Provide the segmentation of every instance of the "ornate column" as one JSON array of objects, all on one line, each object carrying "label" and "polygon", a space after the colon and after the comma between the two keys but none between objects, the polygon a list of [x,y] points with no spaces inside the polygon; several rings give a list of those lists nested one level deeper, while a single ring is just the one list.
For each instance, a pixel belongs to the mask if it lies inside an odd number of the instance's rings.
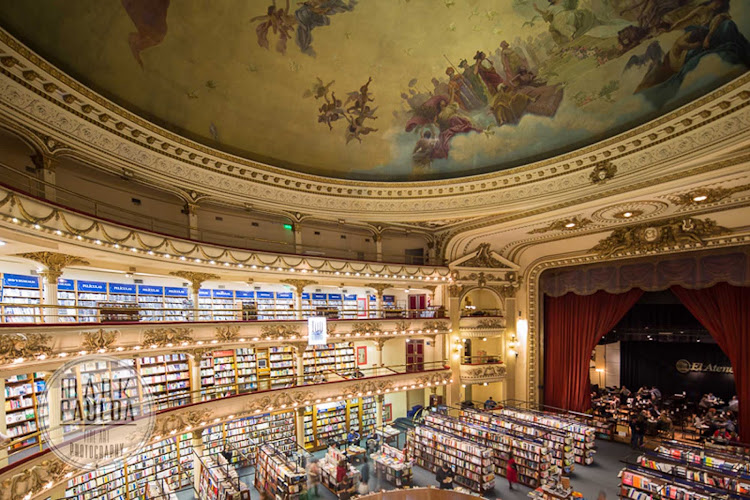
[{"label": "ornate column", "polygon": [[57,307],[58,305],[58,280],[63,273],[64,268],[71,265],[89,265],[89,262],[79,257],[63,254],[51,252],[31,252],[27,253],[17,254],[17,256],[32,260],[42,265],[46,268],[39,273],[43,280],[43,285],[42,304],[52,307],[44,308],[43,313],[45,322],[57,322],[59,316]]},{"label": "ornate column", "polygon": [[192,390],[191,395],[191,403],[197,403],[201,401],[202,379],[200,375],[200,365],[203,355],[211,350],[204,347],[190,351],[191,356],[190,371],[190,386]]},{"label": "ornate column", "polygon": [[31,155],[31,160],[36,168],[42,183],[39,193],[44,199],[54,202],[56,201],[56,158],[50,155],[42,153]]},{"label": "ornate column", "polygon": [[384,395],[381,394],[376,397],[376,429],[379,429],[383,427],[383,413],[384,399]]},{"label": "ornate column", "polygon": [[221,278],[217,275],[208,273],[185,271],[174,271],[169,274],[181,278],[191,282],[193,309],[193,321],[199,321],[199,291],[203,282],[211,280],[217,280]]},{"label": "ornate column", "polygon": [[301,320],[302,318],[302,309],[301,296],[305,287],[317,284],[317,282],[312,280],[296,279],[287,279],[281,280],[281,284],[282,283],[290,285],[294,288],[294,306],[296,317],[296,319]]},{"label": "ornate column", "polygon": [[376,301],[377,317],[380,318],[384,317],[383,310],[383,294],[384,290],[392,287],[392,285],[383,283],[367,283],[365,287],[374,289],[376,293]]},{"label": "ornate column", "polygon": [[447,354],[455,383],[449,385],[449,389],[446,393],[446,404],[449,406],[458,406],[461,402],[460,365],[461,353],[456,351],[456,345],[460,348],[462,344],[457,343],[461,341],[460,326],[460,301],[463,285],[457,284],[448,285],[448,311],[453,333],[448,333],[444,343],[448,350]]},{"label": "ornate column", "polygon": [[299,223],[292,223],[294,238],[294,243],[295,253],[301,254],[303,251],[302,235],[301,228]]},{"label": "ornate column", "polygon": [[376,350],[377,354],[375,366],[380,367],[384,366],[383,361],[383,355],[382,353],[384,345],[389,339],[385,338],[379,338],[373,340],[376,346]]},{"label": "ornate column", "polygon": [[199,239],[198,216],[197,217],[198,202],[187,202],[184,207],[186,212],[188,216],[188,237],[191,239]]},{"label": "ornate column", "polygon": [[305,407],[298,407],[295,411],[295,416],[296,438],[297,444],[300,448],[304,449],[305,444],[304,437],[304,417]]},{"label": "ornate column", "polygon": [[295,351],[296,369],[296,381],[294,385],[304,385],[304,353],[306,348],[308,344],[305,342],[294,342],[291,344]]},{"label": "ornate column", "polygon": [[376,246],[376,261],[381,262],[383,261],[382,237],[380,234],[379,234],[375,234],[373,238],[374,241]]}]

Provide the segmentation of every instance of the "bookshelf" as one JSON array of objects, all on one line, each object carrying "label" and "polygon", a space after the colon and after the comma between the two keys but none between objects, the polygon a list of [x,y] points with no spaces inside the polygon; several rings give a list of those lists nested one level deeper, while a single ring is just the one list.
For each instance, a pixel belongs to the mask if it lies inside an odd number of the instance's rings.
[{"label": "bookshelf", "polygon": [[165,318],[163,310],[164,306],[164,287],[160,286],[146,285],[138,285],[137,289],[138,295],[138,304],[141,309],[140,314],[141,321],[160,321]]},{"label": "bookshelf", "polygon": [[40,314],[40,310],[37,306],[41,304],[41,294],[40,281],[38,276],[28,276],[4,273],[2,277],[2,286],[0,289],[0,303],[9,304],[3,307],[5,323],[31,323],[35,322],[35,317]]},{"label": "bookshelf", "polygon": [[673,498],[683,500],[717,500],[728,497],[718,496],[716,491],[709,488],[702,488],[696,485],[681,484],[674,481],[672,477],[658,472],[643,470],[635,466],[629,465],[620,472],[620,492],[619,497],[623,499],[646,500],[659,500],[663,498]]},{"label": "bookshelf", "polygon": [[375,397],[364,397],[362,400],[362,419],[361,434],[363,437],[369,435],[374,431],[377,421],[377,403]]},{"label": "bookshelf", "polygon": [[315,422],[314,423],[316,448],[322,448],[327,447],[329,443],[335,442],[339,442],[345,439],[348,432],[347,427],[347,403],[343,400],[342,402],[330,403],[318,405],[314,407]]},{"label": "bookshelf", "polygon": [[[36,372],[28,374],[16,375],[5,378],[5,412],[6,434],[13,440],[17,440],[34,433],[39,429],[38,399],[45,389],[44,374]],[[8,451],[14,451],[38,444],[39,436],[30,436],[29,438],[8,447]]]},{"label": "bookshelf", "polygon": [[297,465],[294,461],[287,459],[285,452],[268,443],[258,447],[257,458],[257,463],[254,482],[257,489],[270,494],[272,498],[283,500],[298,500],[305,489],[307,479],[305,470]]},{"label": "bookshelf", "polygon": [[347,319],[355,319],[360,316],[360,312],[358,306],[358,300],[356,294],[343,294],[342,311],[342,318]]},{"label": "bookshelf", "polygon": [[143,382],[143,392],[148,391],[154,399],[154,407],[157,411],[190,403],[190,372],[188,356],[182,352],[174,354],[138,358],[138,369]]},{"label": "bookshelf", "polygon": [[258,311],[258,319],[263,320],[270,320],[275,319],[275,296],[274,292],[260,291],[255,291],[256,299],[256,303]]},{"label": "bookshelf", "polygon": [[183,287],[164,287],[164,320],[169,321],[187,321],[191,316],[191,312],[193,305],[189,295],[188,289]]},{"label": "bookshelf", "polygon": [[303,313],[303,318],[307,318],[314,315],[315,307],[313,306],[310,293],[301,293],[301,305]]},{"label": "bookshelf", "polygon": [[294,350],[291,346],[276,346],[268,348],[270,376],[270,388],[273,389],[288,387],[295,385],[295,374],[296,362]]},{"label": "bookshelf", "polygon": [[413,456],[416,464],[434,473],[442,463],[446,463],[455,468],[455,482],[459,485],[476,492],[481,493],[494,488],[495,481],[493,457],[493,449],[481,446],[451,434],[432,428],[419,426],[407,434],[407,447],[409,456]]},{"label": "bookshelf", "polygon": [[209,321],[213,318],[212,306],[213,304],[211,296],[211,290],[205,289],[200,289],[198,295],[198,316],[201,321]]},{"label": "bookshelf", "polygon": [[593,463],[595,451],[595,444],[596,430],[593,426],[586,425],[574,420],[570,420],[553,414],[528,410],[524,410],[506,407],[500,410],[499,414],[523,421],[532,422],[544,425],[569,432],[572,437],[576,463],[589,465]]},{"label": "bookshelf", "polygon": [[101,282],[88,281],[78,280],[76,284],[77,293],[78,317],[79,322],[99,322],[99,314],[97,308],[99,302],[105,302],[108,300],[107,287],[107,283]]},{"label": "bookshelf", "polygon": [[179,436],[171,437],[149,445],[122,463],[114,463],[90,472],[75,476],[68,480],[66,487],[65,498],[75,500],[85,500],[102,498],[119,500],[147,498],[148,483],[157,482],[174,490],[184,488],[192,483],[191,474],[193,457],[191,440],[193,435],[189,433]]},{"label": "bookshelf", "polygon": [[464,439],[474,442],[493,450],[493,462],[497,473],[502,476],[506,476],[506,466],[512,452],[517,465],[519,482],[531,487],[536,487],[551,477],[559,475],[559,470],[552,463],[548,448],[540,441],[502,429],[493,430],[487,427],[438,414],[430,413],[425,416],[425,425],[446,432],[459,436]]},{"label": "bookshelf", "polygon": [[273,412],[234,420],[209,427],[202,431],[202,440],[207,455],[214,455],[220,453],[228,445],[235,452],[231,462],[242,466],[250,466],[255,465],[257,447],[265,443],[273,442],[276,447],[281,450],[290,450],[295,447],[296,437],[295,416],[293,411]]},{"label": "bookshelf", "polygon": [[234,306],[234,290],[215,289],[210,292],[212,292],[212,302],[213,320],[222,321],[227,321],[235,319]]},{"label": "bookshelf", "polygon": [[[76,322],[77,320],[75,281],[61,278],[58,278],[58,304],[61,308],[56,312],[58,316],[57,321],[62,322]],[[68,307],[71,309],[64,309],[63,307]]]},{"label": "bookshelf", "polygon": [[346,374],[350,373],[356,368],[354,348],[352,343],[348,342],[342,343],[335,343],[319,346],[308,346],[303,353],[304,378],[306,382],[311,381],[316,374],[320,374],[326,372],[334,372]]},{"label": "bookshelf", "polygon": [[276,305],[277,313],[276,315],[277,319],[290,320],[296,319],[296,312],[294,309],[294,303],[293,292],[276,292]]},{"label": "bookshelf", "polygon": [[570,474],[575,468],[575,457],[572,438],[564,431],[542,425],[520,420],[516,420],[506,416],[467,410],[462,410],[460,414],[461,420],[485,426],[493,430],[504,430],[519,435],[528,437],[533,440],[539,440],[548,450],[554,458],[554,462],[563,474]]},{"label": "bookshelf", "polygon": [[235,359],[237,374],[237,382],[240,392],[250,392],[258,390],[257,361],[255,350],[252,348],[240,348],[235,350]]}]

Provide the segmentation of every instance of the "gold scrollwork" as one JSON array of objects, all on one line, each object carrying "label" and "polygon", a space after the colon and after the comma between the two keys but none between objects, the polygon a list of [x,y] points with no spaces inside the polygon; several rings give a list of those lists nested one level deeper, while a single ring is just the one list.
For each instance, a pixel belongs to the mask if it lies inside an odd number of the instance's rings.
[{"label": "gold scrollwork", "polygon": [[184,342],[193,342],[193,330],[188,328],[160,328],[156,329],[147,330],[144,334],[143,344],[147,346],[154,345],[161,347],[167,346],[170,344],[176,344]]},{"label": "gold scrollwork", "polygon": [[34,333],[10,333],[8,334],[0,334],[0,363],[7,363],[22,358],[29,358],[44,355],[51,355],[52,349],[48,344],[51,338],[48,334]]}]

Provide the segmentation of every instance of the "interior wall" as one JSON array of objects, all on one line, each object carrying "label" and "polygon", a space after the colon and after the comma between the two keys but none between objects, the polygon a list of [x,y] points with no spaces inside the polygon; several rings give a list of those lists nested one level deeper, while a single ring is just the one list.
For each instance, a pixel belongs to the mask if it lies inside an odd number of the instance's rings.
[{"label": "interior wall", "polygon": [[[592,384],[597,384],[603,387],[620,387],[620,366],[621,362],[620,355],[620,342],[607,344],[596,346],[593,355],[593,359],[590,365],[590,379]],[[604,370],[600,373],[596,370]]]},{"label": "interior wall", "polygon": [[390,421],[386,422],[385,415],[383,419],[384,423],[392,423],[398,418],[402,417],[406,417],[407,407],[407,395],[405,390],[400,392],[384,394],[384,409],[386,404],[391,404],[391,410],[392,418]]},{"label": "interior wall", "polygon": [[496,382],[488,383],[487,387],[482,384],[472,384],[472,400],[476,402],[482,403],[492,396],[495,401],[499,402],[506,399],[506,390],[504,381]]},{"label": "interior wall", "polygon": [[477,309],[502,309],[502,304],[498,296],[494,293],[488,290],[479,288],[481,289],[474,289],[468,292],[461,301],[461,307],[462,309],[469,305],[473,306]]}]

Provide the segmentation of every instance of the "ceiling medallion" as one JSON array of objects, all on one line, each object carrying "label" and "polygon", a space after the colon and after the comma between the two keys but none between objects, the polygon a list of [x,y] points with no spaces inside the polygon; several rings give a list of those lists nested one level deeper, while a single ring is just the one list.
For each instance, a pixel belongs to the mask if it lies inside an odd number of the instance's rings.
[{"label": "ceiling medallion", "polygon": [[630,202],[617,204],[602,208],[592,213],[591,218],[598,223],[615,223],[620,224],[630,221],[653,217],[661,214],[669,208],[669,204],[661,201],[643,200],[637,200]]},{"label": "ceiling medallion", "polygon": [[715,203],[726,199],[736,193],[750,190],[750,184],[745,184],[726,188],[722,187],[714,188],[701,188],[685,193],[680,194],[673,197],[673,203],[682,207],[687,207],[695,205]]},{"label": "ceiling medallion", "polygon": [[589,178],[593,184],[603,184],[608,180],[614,178],[617,171],[617,166],[612,163],[608,160],[598,163],[594,168],[590,174]]}]

